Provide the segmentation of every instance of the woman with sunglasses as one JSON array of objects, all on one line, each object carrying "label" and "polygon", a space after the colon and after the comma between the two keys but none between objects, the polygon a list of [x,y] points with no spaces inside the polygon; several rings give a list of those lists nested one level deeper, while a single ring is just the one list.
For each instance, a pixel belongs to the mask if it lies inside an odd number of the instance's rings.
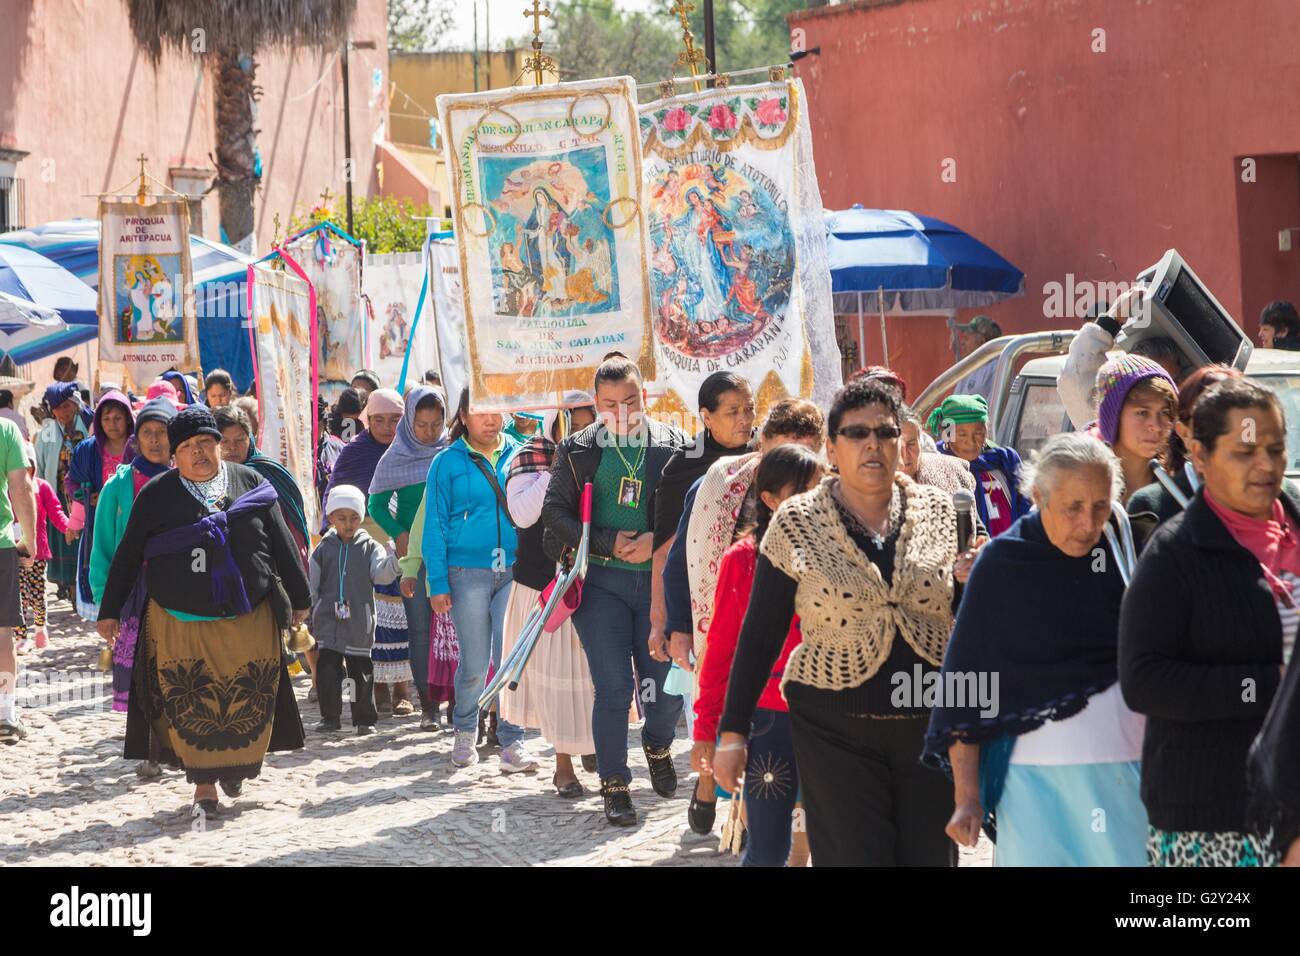
[{"label": "woman with sunglasses", "polygon": [[838,474],[785,501],[774,515],[759,550],[750,602],[742,625],[727,690],[714,762],[715,777],[731,791],[746,766],[747,740],[755,708],[782,649],[793,615],[799,616],[803,640],[786,661],[781,686],[789,711],[811,852],[815,865],[947,866],[956,864],[956,847],[944,832],[951,803],[945,779],[919,764],[929,713],[922,691],[942,661],[951,627],[957,537],[955,512],[948,494],[898,474],[900,397],[894,389],[862,379],[842,387],[829,409],[827,455]]}]

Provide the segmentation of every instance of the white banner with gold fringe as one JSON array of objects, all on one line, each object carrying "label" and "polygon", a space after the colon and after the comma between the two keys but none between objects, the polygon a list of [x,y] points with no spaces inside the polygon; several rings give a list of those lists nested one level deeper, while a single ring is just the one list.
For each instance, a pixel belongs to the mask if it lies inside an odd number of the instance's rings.
[{"label": "white banner with gold fringe", "polygon": [[200,366],[190,250],[188,205],[183,197],[155,197],[147,207],[132,201],[101,200],[99,204],[100,236],[99,263],[99,360],[123,365],[125,370],[123,385],[143,393],[150,382],[167,369],[194,370]]},{"label": "white banner with gold fringe", "polygon": [[608,351],[621,351],[638,364],[647,380],[655,376],[647,285],[647,247],[634,85],[630,77],[437,97],[453,184],[453,207],[462,278],[472,407],[477,411],[510,411],[554,406],[566,389],[590,389],[594,371]]},{"label": "white banner with gold fringe", "polygon": [[683,94],[646,104],[640,109],[645,201],[651,247],[650,284],[659,378],[648,385],[652,412],[676,418],[694,411],[699,385],[714,371],[732,371],[753,383],[760,417],[777,400],[791,396],[812,398],[824,409],[841,383],[840,358],[836,342],[822,207],[815,174],[805,97],[800,80],[791,80]]}]

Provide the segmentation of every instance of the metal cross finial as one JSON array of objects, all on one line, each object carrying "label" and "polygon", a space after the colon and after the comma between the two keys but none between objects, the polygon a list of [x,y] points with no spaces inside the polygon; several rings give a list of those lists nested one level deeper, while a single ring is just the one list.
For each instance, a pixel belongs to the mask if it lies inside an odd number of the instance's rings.
[{"label": "metal cross finial", "polygon": [[143,206],[148,204],[148,187],[147,183],[148,175],[146,170],[147,162],[147,154],[141,153],[137,158],[140,165],[138,189],[136,199],[137,204]]},{"label": "metal cross finial", "polygon": [[524,17],[533,19],[533,33],[535,37],[539,37],[541,33],[540,20],[543,17],[552,17],[549,8],[542,8],[538,0],[533,0],[532,6],[532,10],[524,10]]},{"label": "metal cross finial", "polygon": [[322,192],[320,197],[322,206],[328,208],[330,201],[332,195],[327,186]]},{"label": "metal cross finial", "polygon": [[[687,66],[693,78],[698,77],[699,73],[696,65],[705,61],[705,53],[694,46],[694,38],[689,23],[689,15],[695,8],[694,4],[683,0],[676,0],[668,12],[672,15],[677,16],[681,20],[683,50],[676,56],[675,64]],[[694,85],[696,92],[700,92],[701,86],[697,79]],[[708,68],[706,63],[706,73]]]}]

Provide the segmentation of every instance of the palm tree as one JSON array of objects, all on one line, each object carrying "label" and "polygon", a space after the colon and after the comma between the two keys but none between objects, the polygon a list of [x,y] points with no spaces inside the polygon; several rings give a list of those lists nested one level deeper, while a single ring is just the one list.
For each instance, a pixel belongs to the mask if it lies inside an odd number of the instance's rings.
[{"label": "palm tree", "polygon": [[254,228],[253,195],[259,180],[255,168],[256,129],[253,124],[253,103],[261,94],[256,82],[256,54],[265,48],[303,46],[326,50],[342,43],[356,11],[356,0],[125,0],[133,39],[157,66],[165,47],[209,59],[213,75],[217,175],[213,185],[219,190],[220,223],[229,241],[237,242],[252,234]]}]

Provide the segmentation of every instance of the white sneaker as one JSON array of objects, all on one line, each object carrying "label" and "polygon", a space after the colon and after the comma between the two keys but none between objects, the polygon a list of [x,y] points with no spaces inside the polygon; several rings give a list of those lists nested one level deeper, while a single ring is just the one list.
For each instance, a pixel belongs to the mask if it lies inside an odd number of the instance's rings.
[{"label": "white sneaker", "polygon": [[454,745],[451,757],[452,763],[457,767],[463,768],[474,765],[480,760],[475,744],[477,735],[475,731],[457,731],[455,735]]},{"label": "white sneaker", "polygon": [[503,773],[512,773],[536,770],[539,765],[538,761],[526,751],[521,741],[517,741],[500,751],[500,766]]}]

